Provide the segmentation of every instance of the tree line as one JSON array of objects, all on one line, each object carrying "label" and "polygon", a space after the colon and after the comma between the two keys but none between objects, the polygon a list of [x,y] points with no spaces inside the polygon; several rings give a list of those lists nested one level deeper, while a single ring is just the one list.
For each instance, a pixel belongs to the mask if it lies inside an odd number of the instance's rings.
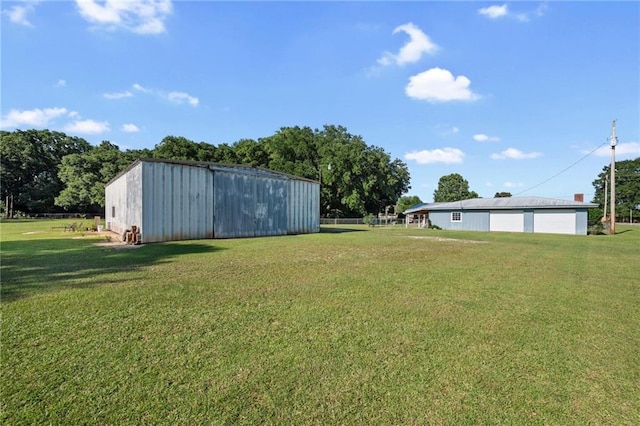
[{"label": "tree line", "polygon": [[385,206],[394,205],[409,188],[410,175],[406,164],[398,159],[394,159],[380,147],[367,145],[361,136],[350,134],[344,126],[326,125],[321,129],[312,129],[308,127],[283,127],[274,134],[257,140],[242,139],[232,144],[223,143],[216,145],[205,142],[195,142],[180,136],[167,136],[152,149],[122,150],[115,144],[105,140],[95,147],[81,138],[50,130],[20,130],[0,132],[0,177],[1,181],[0,202],[3,208],[28,214],[56,212],[74,212],[101,213],[104,206],[104,189],[106,184],[138,158],[149,158],[211,162],[226,164],[238,164],[265,168],[321,182],[321,215],[326,216],[357,216],[383,211]]},{"label": "tree line", "polygon": [[[615,162],[615,207],[617,220],[628,220],[632,214],[635,219],[640,215],[640,157],[634,159]],[[611,182],[609,181],[611,172],[610,165],[606,165],[598,176],[592,183],[595,189],[595,193],[593,202],[598,204],[600,208],[589,210],[590,219],[600,218],[610,214],[610,206],[607,205],[607,212],[604,212],[604,205],[610,202],[611,190]]]}]

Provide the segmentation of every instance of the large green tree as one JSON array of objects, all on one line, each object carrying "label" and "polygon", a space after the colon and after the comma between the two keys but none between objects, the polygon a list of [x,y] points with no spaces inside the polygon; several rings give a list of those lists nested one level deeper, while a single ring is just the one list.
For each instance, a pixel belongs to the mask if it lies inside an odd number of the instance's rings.
[{"label": "large green tree", "polygon": [[469,191],[469,183],[460,174],[455,173],[443,176],[439,180],[437,189],[434,192],[434,202],[449,202],[469,199],[478,198],[478,194],[474,191]]},{"label": "large green tree", "polygon": [[153,157],[161,159],[184,160],[190,160],[194,161],[198,159],[200,148],[197,143],[181,136],[166,136],[160,143],[156,145],[153,151]]},{"label": "large green tree", "polygon": [[267,167],[269,163],[269,154],[266,148],[265,144],[260,143],[252,139],[243,139],[233,144],[234,158],[234,162],[245,165],[249,165],[255,167]]},{"label": "large green tree", "polygon": [[316,144],[318,148],[318,169],[322,174],[322,183],[321,194],[322,208],[321,213],[327,215],[338,213],[344,216],[362,216],[368,213],[382,212],[386,206],[395,205],[400,196],[408,190],[410,177],[406,164],[398,159],[393,159],[381,148],[367,145],[361,136],[350,134],[343,126],[325,126],[321,131],[316,131]]},{"label": "large green tree", "polygon": [[63,133],[46,130],[17,130],[12,132],[0,131],[0,179],[2,183],[0,193],[0,199],[4,200],[8,197],[13,199],[13,209],[31,213],[36,213],[56,211],[54,200],[64,186],[58,175],[58,167],[63,157],[70,154],[80,154],[90,150],[91,146],[87,141],[81,138],[69,136]]},{"label": "large green tree", "polygon": [[[616,189],[615,198],[616,216],[620,219],[625,218],[629,218],[631,211],[635,211],[634,216],[638,215],[638,209],[637,208],[640,204],[640,157],[630,160],[618,161],[615,168],[616,174]],[[610,191],[611,187],[610,176],[610,165],[605,165],[593,184],[595,191],[593,202],[599,204],[599,210],[591,215],[603,216],[603,210],[605,202],[605,181],[607,189],[607,205],[610,201]]]},{"label": "large green tree", "polygon": [[100,207],[104,207],[105,184],[112,179],[121,171],[125,169],[132,161],[135,154],[131,153],[127,154],[121,152],[118,146],[104,140],[101,144],[87,152],[80,154],[71,154],[64,157],[61,162],[59,170],[59,176],[65,187],[55,199],[55,204],[68,210],[91,211],[98,211]]},{"label": "large green tree", "polygon": [[403,213],[407,209],[415,205],[423,203],[418,196],[414,195],[412,196],[402,196],[398,201],[396,207],[396,213]]},{"label": "large green tree", "polygon": [[272,170],[279,171],[302,177],[318,179],[319,173],[319,168],[316,135],[312,129],[308,127],[285,127],[280,129],[273,135],[265,138],[261,138],[259,141],[268,156],[268,162],[267,167]]},{"label": "large green tree", "polygon": [[406,164],[397,159],[391,160],[389,154],[379,147],[368,146],[360,136],[351,134],[342,126],[327,125],[321,130],[305,127],[290,127],[282,128],[272,136],[260,139],[258,144],[263,144],[269,159],[268,168],[311,179],[321,181],[321,215],[362,216],[367,213],[383,211],[385,206],[394,205],[401,194],[409,190],[409,173]]}]

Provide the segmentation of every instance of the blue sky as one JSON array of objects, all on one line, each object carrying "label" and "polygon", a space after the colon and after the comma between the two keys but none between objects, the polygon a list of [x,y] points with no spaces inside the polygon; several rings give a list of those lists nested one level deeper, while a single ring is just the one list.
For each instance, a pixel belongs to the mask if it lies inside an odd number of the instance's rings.
[{"label": "blue sky", "polygon": [[314,2],[96,1],[2,1],[1,129],[6,130],[44,128],[82,137],[95,145],[106,139],[125,149],[152,148],[169,134],[214,144],[270,136],[283,126],[321,127],[325,124],[341,125],[408,164],[412,179],[409,193],[429,202],[441,176],[459,172],[480,196],[491,197],[497,192],[569,199],[582,192],[589,201],[594,193],[592,182],[610,159],[609,138],[612,120],[617,119],[617,160],[640,157],[640,2]]}]

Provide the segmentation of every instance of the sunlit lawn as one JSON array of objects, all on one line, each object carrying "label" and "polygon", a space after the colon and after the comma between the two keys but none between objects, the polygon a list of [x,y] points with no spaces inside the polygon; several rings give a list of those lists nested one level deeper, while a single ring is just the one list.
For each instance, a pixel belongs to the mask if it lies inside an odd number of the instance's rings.
[{"label": "sunlit lawn", "polygon": [[640,424],[640,226],[618,226],[616,236],[575,236],[428,231],[411,228],[324,228],[320,234],[233,240],[202,240],[149,245],[121,250],[96,246],[91,233],[63,232],[64,221],[1,222],[2,341],[0,386],[3,424],[450,424]]}]

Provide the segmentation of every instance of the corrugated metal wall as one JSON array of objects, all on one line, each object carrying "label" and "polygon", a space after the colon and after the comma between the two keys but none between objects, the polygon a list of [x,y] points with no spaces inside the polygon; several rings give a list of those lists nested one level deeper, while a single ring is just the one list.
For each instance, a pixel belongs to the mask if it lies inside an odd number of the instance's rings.
[{"label": "corrugated metal wall", "polygon": [[108,185],[105,189],[105,220],[107,228],[116,233],[121,235],[132,225],[141,226],[142,220],[142,164],[138,163],[129,170]]},{"label": "corrugated metal wall", "polygon": [[143,208],[142,236],[144,242],[156,242],[188,239],[213,238],[214,234],[213,187],[213,173],[205,168],[158,162],[143,162],[143,173],[142,178],[143,188],[141,200]]},{"label": "corrugated metal wall", "polygon": [[287,178],[277,178],[275,174],[245,173],[231,170],[229,171],[215,170],[214,188],[215,238],[226,238],[283,235],[287,233]]},{"label": "corrugated metal wall", "polygon": [[263,177],[255,180],[256,186],[254,195],[256,203],[255,210],[256,225],[255,232],[255,236],[283,235],[287,234],[287,212],[288,193],[287,189],[288,179]]},{"label": "corrugated metal wall", "polygon": [[319,184],[313,182],[293,179],[288,182],[288,221],[287,228],[289,234],[312,233],[319,232],[320,228],[320,209],[319,202],[320,192]]}]

